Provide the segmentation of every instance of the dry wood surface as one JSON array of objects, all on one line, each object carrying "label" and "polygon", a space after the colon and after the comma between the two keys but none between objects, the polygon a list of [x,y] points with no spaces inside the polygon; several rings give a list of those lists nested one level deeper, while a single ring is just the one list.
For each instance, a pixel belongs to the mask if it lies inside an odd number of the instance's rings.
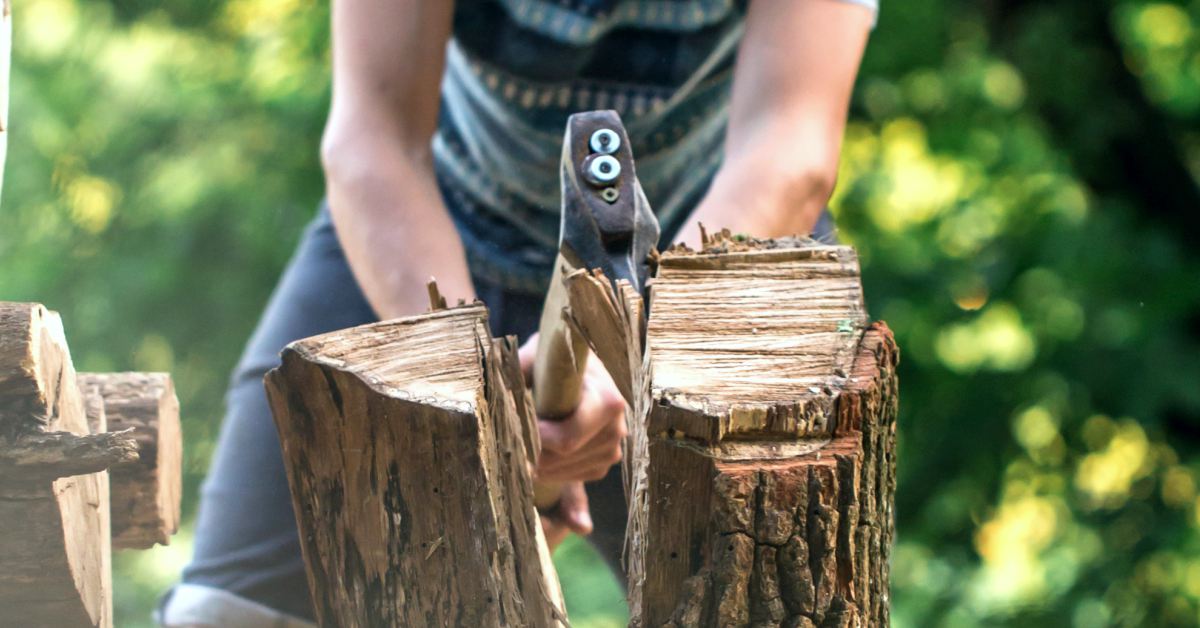
[{"label": "dry wood surface", "polygon": [[[569,276],[572,320],[616,378],[630,402],[631,436],[626,455],[626,482],[631,504],[626,553],[633,626],[879,626],[888,624],[888,566],[893,528],[895,381],[896,348],[885,325],[867,325],[855,251],[798,239],[760,241],[737,239],[724,232],[706,240],[702,252],[678,247],[663,253],[650,291],[650,319],[644,322],[639,300],[625,284],[614,291],[605,278],[579,272]],[[645,325],[645,352],[639,330]]]},{"label": "dry wood surface", "polygon": [[182,437],[178,403],[172,380],[167,373],[83,373],[79,375],[79,384],[85,391],[94,390],[103,406],[109,432],[128,433],[136,439],[139,455],[138,460],[112,466],[110,473],[110,488],[113,544],[115,549],[145,549],[157,544],[167,545],[178,528],[182,490]]},{"label": "dry wood surface", "polygon": [[[102,433],[103,415],[93,415],[100,433],[92,433],[59,316],[37,304],[0,302],[0,449],[11,464],[0,475],[0,525],[7,531],[0,538],[0,604],[5,620],[21,626],[112,626],[108,476],[105,471],[74,475],[79,468],[47,472],[46,456],[67,456],[73,451],[86,450],[121,458],[133,447],[131,437],[113,439]],[[46,453],[36,445],[41,442],[47,445]]]},{"label": "dry wood surface", "polygon": [[467,626],[555,626],[564,618],[558,585],[534,507],[530,472],[538,447],[531,401],[520,374],[514,341],[490,339],[483,305],[469,305],[332,333],[296,342],[284,350],[282,366],[268,375],[267,388],[281,439],[318,620],[322,626],[462,625]]}]

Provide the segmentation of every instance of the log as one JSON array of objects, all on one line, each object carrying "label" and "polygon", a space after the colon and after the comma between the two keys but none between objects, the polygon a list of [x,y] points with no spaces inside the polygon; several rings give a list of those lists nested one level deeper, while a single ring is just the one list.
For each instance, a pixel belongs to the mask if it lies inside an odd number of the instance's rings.
[{"label": "log", "polygon": [[281,366],[267,375],[266,386],[279,434],[289,479],[316,616],[321,626],[556,626],[565,621],[560,591],[533,502],[530,472],[539,448],[532,404],[520,372],[514,338],[492,340],[487,330],[487,310],[480,304],[436,310],[441,300],[432,289],[435,311],[419,316],[373,324],[297,341],[283,350]]},{"label": "log", "polygon": [[638,299],[624,286],[615,294],[607,282],[580,273],[569,277],[572,319],[606,365],[627,361],[609,372],[628,372],[632,423],[625,470],[630,503],[626,553],[632,626],[875,626],[888,624],[888,568],[893,527],[895,382],[896,347],[885,324],[867,325],[855,251],[804,240],[737,240],[725,232],[707,239],[700,253],[679,246],[662,254],[652,288],[643,352]]},{"label": "log", "polygon": [[[108,476],[105,471],[69,476],[78,469],[46,474],[46,456],[38,454],[34,443],[43,438],[51,451],[70,450],[70,442],[102,446],[101,431],[104,426],[104,415],[93,416],[99,432],[92,434],[59,316],[36,304],[0,303],[0,449],[10,464],[0,476],[0,525],[6,532],[0,536],[0,604],[6,621],[23,626],[112,626]],[[111,455],[121,459],[133,444],[129,437],[107,441],[114,447]]]},{"label": "log", "polygon": [[79,375],[79,385],[84,389],[95,389],[100,396],[110,432],[131,433],[137,440],[139,459],[112,466],[110,473],[112,528],[112,541],[115,549],[145,549],[157,544],[166,545],[179,526],[182,483],[182,434],[180,426],[179,405],[170,375],[165,373],[84,373]]}]

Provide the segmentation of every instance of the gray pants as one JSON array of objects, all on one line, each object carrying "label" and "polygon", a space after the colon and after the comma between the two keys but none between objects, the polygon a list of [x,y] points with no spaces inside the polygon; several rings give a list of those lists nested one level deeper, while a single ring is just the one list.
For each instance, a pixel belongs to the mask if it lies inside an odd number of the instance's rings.
[{"label": "gray pants", "polygon": [[[183,572],[183,583],[217,589],[299,618],[312,619],[313,612],[278,438],[261,382],[266,372],[279,364],[279,353],[286,344],[301,338],[378,320],[354,281],[325,207],[308,227],[232,377],[227,398],[227,412],[208,476],[202,487],[193,559]],[[604,480],[587,485],[595,529],[589,540],[617,573],[627,513],[619,470],[616,466]],[[536,331],[541,309],[542,296],[509,292],[475,278],[477,294],[489,306],[492,332],[495,336],[515,334],[523,340]],[[168,599],[166,619],[173,617]]]}]

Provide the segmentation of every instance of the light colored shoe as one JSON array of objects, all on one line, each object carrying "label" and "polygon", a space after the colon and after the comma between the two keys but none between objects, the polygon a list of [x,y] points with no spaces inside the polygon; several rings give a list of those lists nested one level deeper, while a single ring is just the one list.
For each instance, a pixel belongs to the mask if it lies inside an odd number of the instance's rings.
[{"label": "light colored shoe", "polygon": [[180,584],[175,587],[169,600],[156,619],[163,628],[316,628],[316,624],[279,611],[220,589],[195,584]]}]

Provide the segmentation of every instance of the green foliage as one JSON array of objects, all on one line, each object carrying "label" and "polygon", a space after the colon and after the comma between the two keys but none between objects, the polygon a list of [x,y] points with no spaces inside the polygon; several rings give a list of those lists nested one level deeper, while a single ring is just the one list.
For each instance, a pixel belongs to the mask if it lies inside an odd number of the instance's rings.
[{"label": "green foliage", "polygon": [[[1200,162],[1200,3],[1131,0],[982,3],[942,0],[885,1],[856,96],[835,206],[844,239],[861,249],[870,311],[893,326],[903,351],[899,481],[892,603],[897,626],[1045,625],[1195,625],[1200,619],[1200,502],[1197,498],[1197,419],[1200,413],[1200,261],[1194,247],[1196,216],[1163,211],[1163,204],[1196,198],[1194,179],[1184,186],[1130,185],[1112,165],[1114,138],[1135,129],[1150,151],[1195,173]],[[80,369],[150,369],[174,372],[186,416],[186,515],[190,517],[219,423],[224,380],[321,192],[317,147],[328,96],[327,5],[299,0],[166,1],[28,0],[16,4],[10,147],[0,225],[0,299],[40,301],[63,312]],[[118,625],[145,625],[154,599],[188,557],[187,531],[174,547],[117,557]],[[577,625],[619,625],[624,617],[618,590],[584,546],[575,542],[558,555]],[[1134,77],[1132,95],[1113,78]]]}]

